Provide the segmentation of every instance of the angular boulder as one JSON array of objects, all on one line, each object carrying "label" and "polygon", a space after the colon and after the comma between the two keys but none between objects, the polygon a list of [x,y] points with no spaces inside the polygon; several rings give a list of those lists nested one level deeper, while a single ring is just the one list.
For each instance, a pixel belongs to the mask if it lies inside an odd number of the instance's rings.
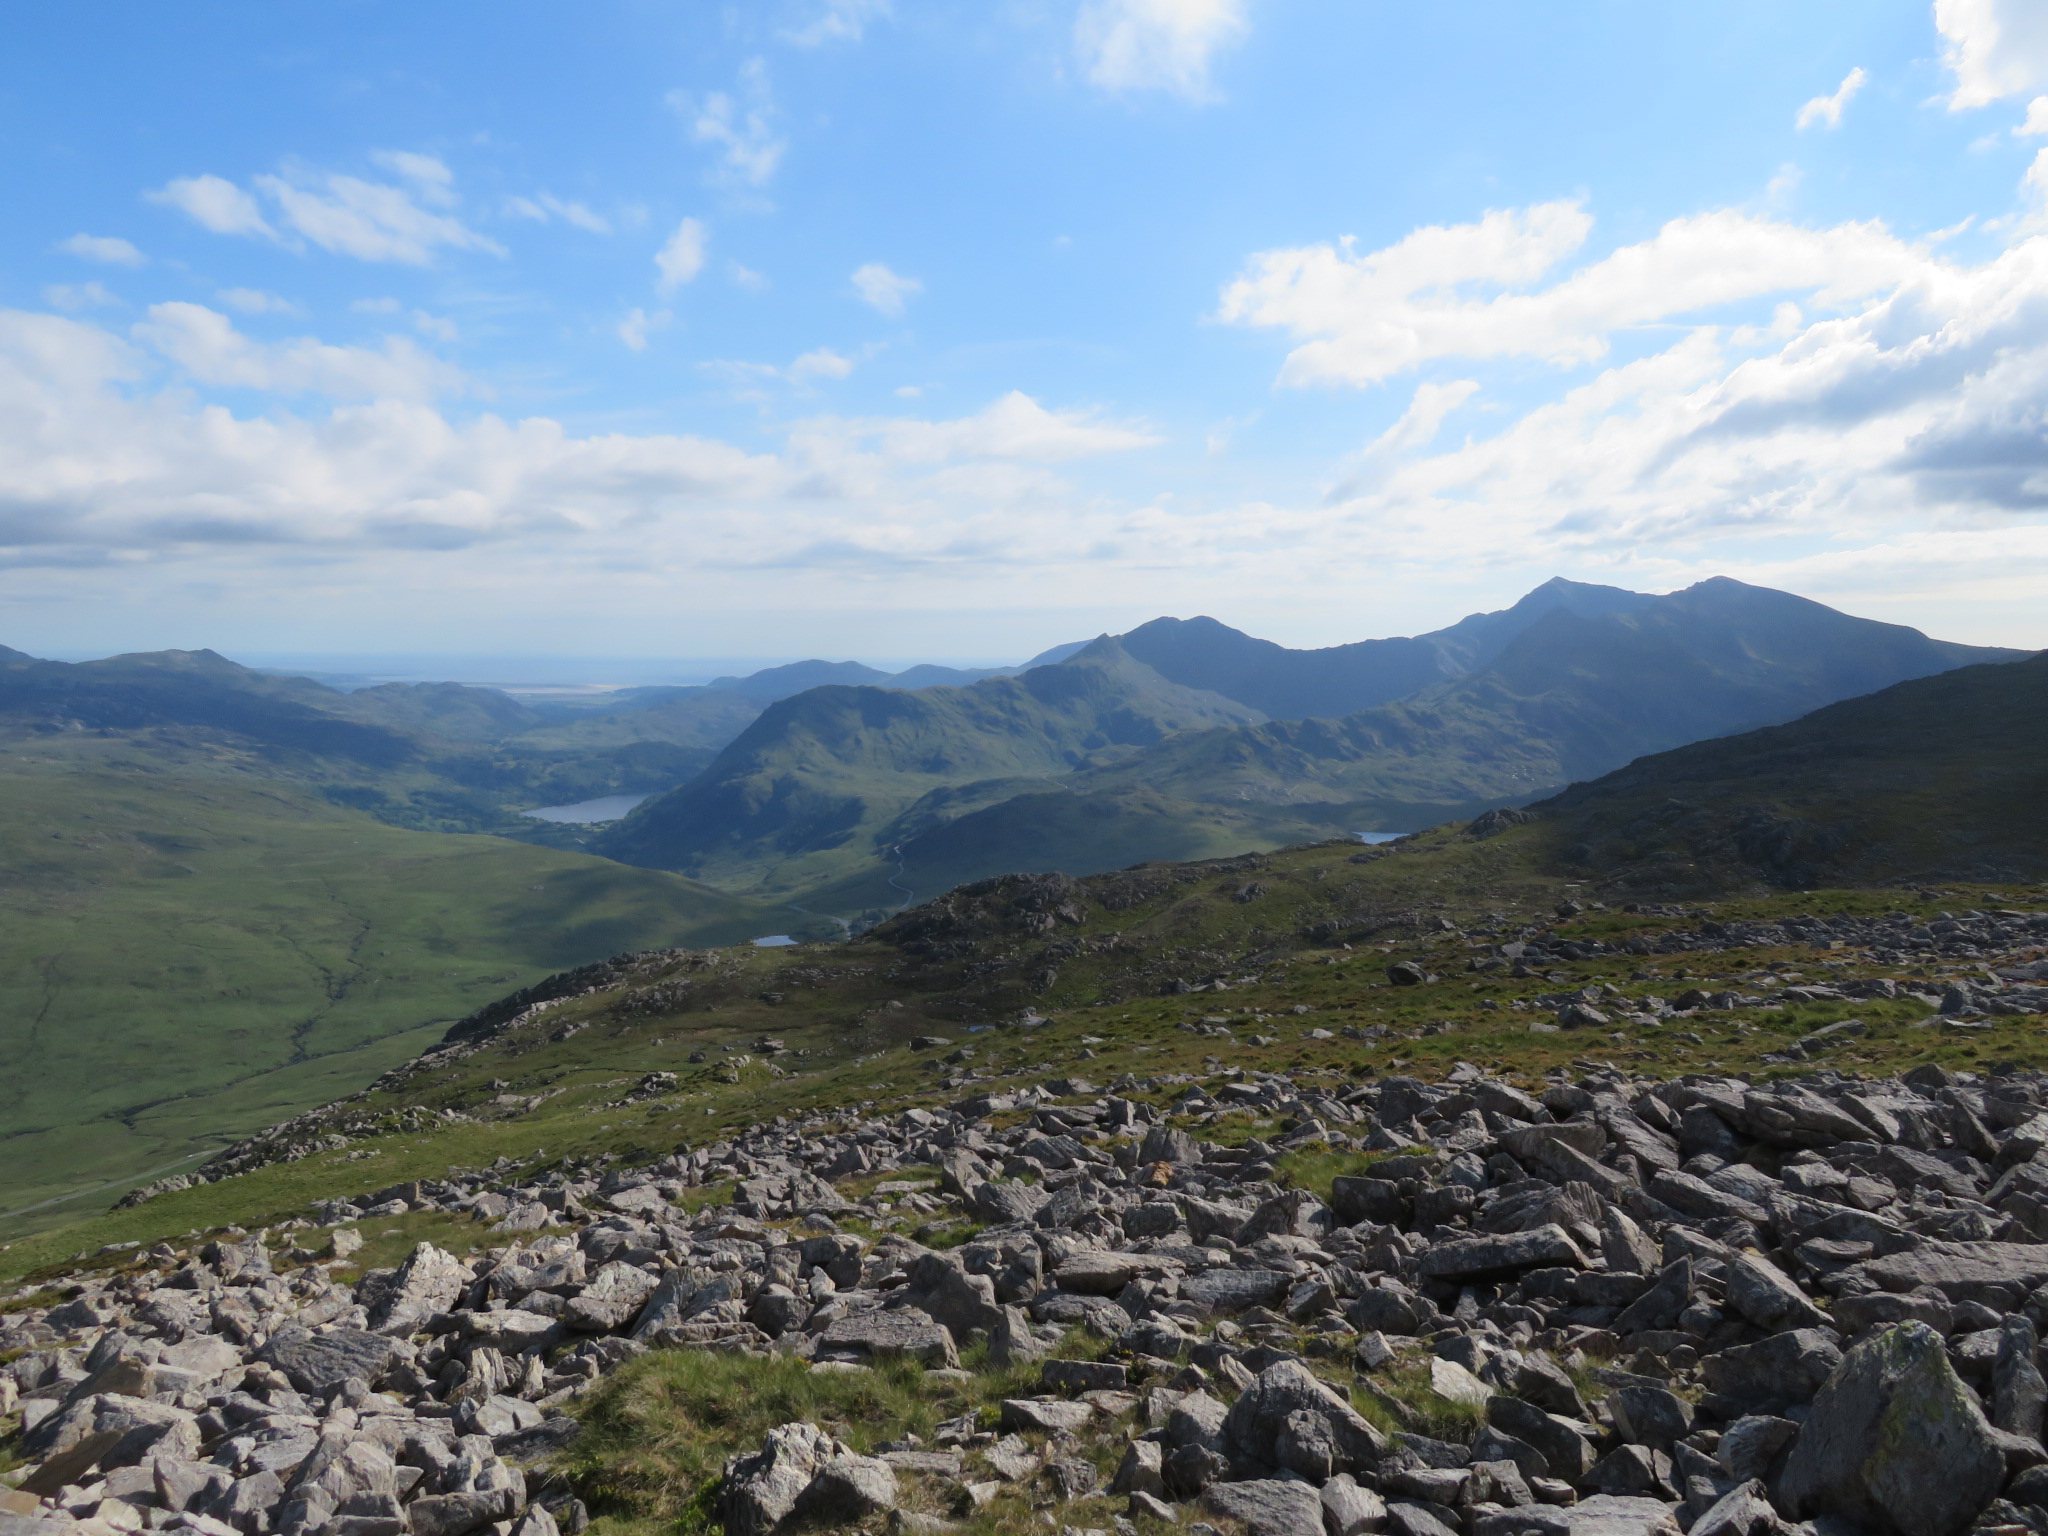
[{"label": "angular boulder", "polygon": [[1958,1536],[2001,1489],[2006,1464],[1993,1429],[1951,1365],[1940,1336],[1924,1324],[1910,1323],[1885,1329],[1853,1347],[1817,1395],[1785,1468],[1778,1492],[1781,1505],[1794,1516],[1834,1515],[1894,1536]]}]

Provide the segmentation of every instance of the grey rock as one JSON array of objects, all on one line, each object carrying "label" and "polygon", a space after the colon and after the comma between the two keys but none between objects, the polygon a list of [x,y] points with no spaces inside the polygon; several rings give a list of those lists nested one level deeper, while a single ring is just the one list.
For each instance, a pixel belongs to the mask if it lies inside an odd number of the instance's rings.
[{"label": "grey rock", "polygon": [[1128,1445],[1123,1459],[1109,1486],[1112,1494],[1129,1495],[1141,1492],[1162,1498],[1167,1495],[1162,1471],[1165,1448],[1157,1442],[1140,1440]]},{"label": "grey rock", "polygon": [[[1384,1437],[1339,1395],[1298,1360],[1283,1360],[1267,1367],[1231,1407],[1223,1431],[1224,1450],[1232,1458],[1257,1469],[1286,1466],[1290,1453],[1307,1451],[1312,1442],[1329,1457],[1328,1472],[1374,1466],[1387,1449]],[[1323,1426],[1320,1432],[1311,1427],[1310,1420]]]},{"label": "grey rock", "polygon": [[1529,1231],[1435,1244],[1424,1250],[1419,1262],[1423,1275],[1451,1281],[1507,1274],[1532,1268],[1564,1265],[1583,1269],[1588,1261],[1561,1226],[1547,1224]]},{"label": "grey rock", "polygon": [[1791,1515],[1833,1515],[1901,1536],[1953,1536],[1966,1529],[2004,1483],[2005,1462],[1991,1427],[1951,1366],[1939,1336],[1923,1323],[1891,1326],[1854,1346],[1820,1392],[1785,1468],[1778,1498]]},{"label": "grey rock", "polygon": [[1789,1419],[1763,1415],[1749,1415],[1732,1422],[1722,1434],[1716,1456],[1728,1478],[1742,1482],[1767,1478],[1773,1466],[1797,1437],[1799,1426]]},{"label": "grey rock", "polygon": [[1589,1473],[1596,1459],[1588,1425],[1556,1415],[1515,1397],[1496,1395],[1487,1401],[1487,1418],[1493,1427],[1535,1448],[1544,1458],[1552,1476],[1577,1483]]},{"label": "grey rock", "polygon": [[569,1299],[562,1319],[570,1328],[591,1332],[609,1332],[621,1329],[636,1318],[659,1284],[656,1278],[634,1265],[616,1259],[601,1266],[581,1291]]},{"label": "grey rock", "polygon": [[253,1358],[281,1370],[296,1390],[321,1396],[352,1376],[374,1386],[397,1353],[398,1346],[390,1338],[350,1328],[331,1328],[315,1334],[293,1323],[279,1328]]},{"label": "grey rock", "polygon": [[1816,1329],[1800,1329],[1774,1335],[1753,1345],[1725,1349],[1706,1356],[1701,1363],[1702,1378],[1710,1391],[1749,1412],[1765,1412],[1809,1402],[1839,1365],[1843,1355],[1830,1333]]},{"label": "grey rock", "polygon": [[1608,1401],[1618,1428],[1627,1440],[1669,1454],[1676,1442],[1692,1431],[1693,1414],[1691,1404],[1664,1388],[1631,1385],[1617,1389]]},{"label": "grey rock", "polygon": [[1231,1313],[1244,1311],[1254,1306],[1270,1306],[1285,1295],[1294,1276],[1284,1271],[1234,1268],[1212,1270],[1182,1279],[1180,1290],[1183,1298],[1213,1312]]},{"label": "grey rock", "polygon": [[831,1323],[818,1337],[819,1351],[845,1351],[872,1357],[904,1357],[918,1360],[929,1368],[953,1368],[958,1366],[958,1354],[952,1334],[926,1316],[909,1308],[897,1311],[857,1313]]},{"label": "grey rock", "polygon": [[769,1431],[760,1450],[728,1459],[718,1497],[718,1509],[726,1536],[767,1536],[792,1515],[803,1493],[838,1449],[829,1436],[811,1424],[798,1422]]},{"label": "grey rock", "polygon": [[827,1458],[799,1496],[794,1511],[796,1520],[830,1526],[852,1526],[896,1508],[901,1494],[893,1469],[881,1459],[861,1456],[839,1447]]},{"label": "grey rock", "polygon": [[419,1330],[431,1316],[451,1310],[473,1278],[469,1269],[460,1260],[429,1243],[419,1243],[393,1276],[390,1286],[370,1316],[371,1331],[390,1337],[403,1337]]},{"label": "grey rock", "polygon": [[2026,1291],[2048,1281],[2048,1244],[1992,1242],[1955,1242],[1931,1240],[1910,1251],[1876,1257],[1853,1267],[1851,1274],[1880,1290],[1911,1293],[1923,1286],[1934,1286],[1954,1300],[1966,1299],[1980,1287],[1995,1285]]},{"label": "grey rock", "polygon": [[1992,1375],[1993,1398],[1991,1420],[1997,1428],[2039,1441],[2043,1427],[2044,1405],[2048,1405],[2048,1386],[2038,1365],[2038,1339],[2032,1322],[2024,1316],[2009,1316],[2000,1327],[2000,1344]]},{"label": "grey rock", "polygon": [[1728,1491],[1693,1523],[1687,1536],[1791,1536],[1792,1528],[1781,1520],[1767,1498],[1763,1483],[1750,1479]]},{"label": "grey rock", "polygon": [[1752,1251],[1737,1254],[1726,1266],[1725,1293],[1729,1306],[1747,1319],[1768,1330],[1829,1326],[1830,1317],[1815,1305],[1783,1271],[1765,1257]]},{"label": "grey rock", "polygon": [[1360,1485],[1349,1473],[1337,1473],[1323,1486],[1319,1494],[1326,1536],[1365,1536],[1384,1530],[1387,1516],[1386,1504],[1377,1491]]},{"label": "grey rock", "polygon": [[1301,1481],[1253,1480],[1212,1485],[1202,1494],[1203,1505],[1212,1513],[1242,1523],[1250,1536],[1325,1536],[1323,1507],[1315,1487]]}]

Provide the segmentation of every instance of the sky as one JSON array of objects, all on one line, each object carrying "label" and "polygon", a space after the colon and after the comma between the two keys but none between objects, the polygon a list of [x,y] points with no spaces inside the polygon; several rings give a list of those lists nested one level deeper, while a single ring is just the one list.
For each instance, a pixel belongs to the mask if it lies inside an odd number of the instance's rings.
[{"label": "sky", "polygon": [[2048,645],[2048,14],[2038,0],[1385,4],[1375,0],[802,0],[244,4],[85,0],[13,13],[0,94],[0,643],[47,655],[206,645],[234,654],[842,657],[1001,661],[1164,614],[1206,614],[1297,647],[1432,629],[1560,575],[1659,592],[1723,573],[1965,641]]}]

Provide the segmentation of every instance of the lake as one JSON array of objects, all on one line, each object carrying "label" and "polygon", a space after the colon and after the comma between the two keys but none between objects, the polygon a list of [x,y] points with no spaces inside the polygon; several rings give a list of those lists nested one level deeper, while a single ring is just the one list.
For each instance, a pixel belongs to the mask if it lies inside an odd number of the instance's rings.
[{"label": "lake", "polygon": [[1369,844],[1381,844],[1394,841],[1409,834],[1394,832],[1358,832],[1357,836],[1361,842]]},{"label": "lake", "polygon": [[528,810],[521,813],[527,816],[559,823],[586,824],[618,819],[649,798],[651,794],[618,794],[569,805],[559,805]]}]

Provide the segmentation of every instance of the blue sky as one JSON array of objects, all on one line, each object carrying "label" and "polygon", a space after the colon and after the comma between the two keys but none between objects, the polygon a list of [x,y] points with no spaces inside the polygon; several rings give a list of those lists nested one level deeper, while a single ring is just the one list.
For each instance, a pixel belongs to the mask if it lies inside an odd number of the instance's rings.
[{"label": "blue sky", "polygon": [[0,241],[0,642],[55,653],[203,643],[234,651],[1007,658],[1163,613],[1207,613],[1295,645],[1430,628],[1561,574],[1658,591],[1726,572],[1961,638],[2039,645],[2048,570],[2048,16],[2022,1],[1397,6],[1349,0],[767,0],[760,4],[78,5],[15,16],[0,92],[10,216]]}]

